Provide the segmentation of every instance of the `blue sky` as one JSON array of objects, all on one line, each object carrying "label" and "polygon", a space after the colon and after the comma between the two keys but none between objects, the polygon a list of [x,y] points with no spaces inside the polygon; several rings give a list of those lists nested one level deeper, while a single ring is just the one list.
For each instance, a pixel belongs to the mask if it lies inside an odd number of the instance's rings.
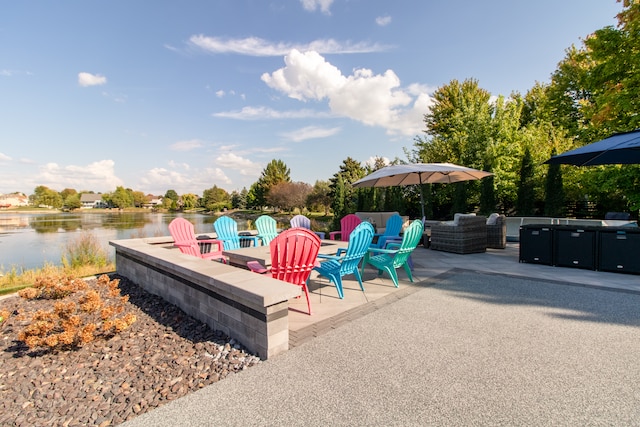
[{"label": "blue sky", "polygon": [[364,163],[375,156],[405,159],[404,148],[412,149],[415,136],[420,134],[433,91],[455,79],[476,78],[480,86],[497,96],[517,91],[524,94],[536,81],[547,82],[566,49],[599,28],[614,24],[621,5],[613,0],[486,0],[343,0],[73,1],[10,1],[0,6],[0,193],[20,191],[30,194],[40,184],[59,191],[68,188],[108,193],[120,185],[147,193],[164,194],[168,189],[199,194],[215,185],[228,191],[248,189],[271,159],[280,159],[290,168],[292,181],[328,180],[348,156]]}]

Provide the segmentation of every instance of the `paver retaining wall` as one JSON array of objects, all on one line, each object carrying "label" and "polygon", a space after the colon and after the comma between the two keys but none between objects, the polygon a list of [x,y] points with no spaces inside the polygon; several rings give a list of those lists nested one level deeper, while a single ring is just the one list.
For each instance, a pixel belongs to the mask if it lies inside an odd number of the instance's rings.
[{"label": "paver retaining wall", "polygon": [[171,238],[133,239],[110,241],[110,245],[115,247],[117,272],[151,293],[160,296],[213,329],[221,331],[240,342],[250,351],[265,359],[287,350],[289,345],[288,300],[301,294],[300,287],[215,261],[206,260],[183,254],[173,248]]}]

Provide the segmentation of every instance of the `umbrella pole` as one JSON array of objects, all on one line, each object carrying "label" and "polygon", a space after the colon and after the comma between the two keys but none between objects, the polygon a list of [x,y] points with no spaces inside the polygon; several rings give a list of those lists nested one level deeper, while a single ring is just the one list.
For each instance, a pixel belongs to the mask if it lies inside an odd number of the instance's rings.
[{"label": "umbrella pole", "polygon": [[422,174],[420,171],[419,174],[418,172],[420,184],[419,183],[420,198],[421,208],[422,218],[420,219],[424,219],[425,217],[424,202],[422,184]]}]

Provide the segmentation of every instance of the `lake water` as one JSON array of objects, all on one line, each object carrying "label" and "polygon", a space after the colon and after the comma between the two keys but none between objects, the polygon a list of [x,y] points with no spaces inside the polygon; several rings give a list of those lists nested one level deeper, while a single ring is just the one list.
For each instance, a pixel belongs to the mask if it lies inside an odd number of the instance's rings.
[{"label": "lake water", "polygon": [[[7,271],[13,267],[29,269],[42,267],[47,262],[56,265],[61,265],[61,258],[67,244],[79,238],[83,232],[90,232],[97,238],[113,260],[115,250],[107,243],[111,240],[132,238],[153,237],[169,235],[168,224],[177,216],[185,217],[194,224],[195,232],[199,234],[213,233],[213,223],[218,217],[199,214],[142,213],[119,212],[91,212],[76,213],[14,213],[4,212],[0,213],[0,270]],[[248,229],[246,221],[237,221],[239,230]]]}]

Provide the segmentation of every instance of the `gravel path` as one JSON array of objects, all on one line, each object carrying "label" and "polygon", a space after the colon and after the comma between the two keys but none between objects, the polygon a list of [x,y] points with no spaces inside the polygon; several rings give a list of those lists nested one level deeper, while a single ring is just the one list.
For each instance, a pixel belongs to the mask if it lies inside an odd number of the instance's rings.
[{"label": "gravel path", "polygon": [[[121,293],[130,297],[125,313],[131,312],[137,316],[137,321],[125,332],[107,341],[95,341],[76,351],[50,352],[32,352],[16,339],[22,325],[13,315],[0,326],[0,426],[35,426],[116,425],[247,368],[260,362],[259,358],[246,352],[234,340],[190,317],[174,306],[134,285],[124,278],[119,277]],[[29,312],[43,307],[44,301],[28,301],[16,296],[0,300],[0,309],[19,310],[28,308]]]}]

